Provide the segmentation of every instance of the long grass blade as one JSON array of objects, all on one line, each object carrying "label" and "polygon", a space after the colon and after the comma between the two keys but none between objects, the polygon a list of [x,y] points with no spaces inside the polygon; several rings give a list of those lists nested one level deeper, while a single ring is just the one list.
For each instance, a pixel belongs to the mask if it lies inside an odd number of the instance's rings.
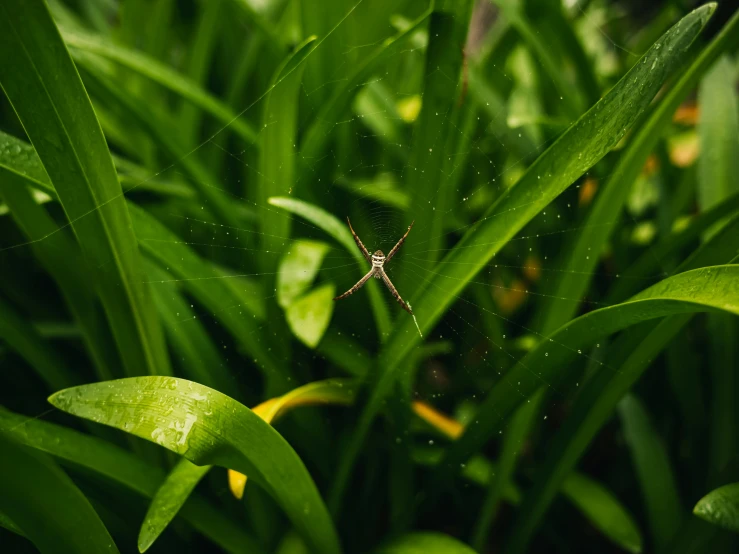
[{"label": "long grass blade", "polygon": [[150,293],[141,276],[140,259],[121,188],[100,127],[81,81],[57,30],[42,0],[0,5],[0,82],[33,143],[56,190],[87,259],[95,270],[95,281],[128,374],[169,373],[169,363],[161,329],[149,299]]}]

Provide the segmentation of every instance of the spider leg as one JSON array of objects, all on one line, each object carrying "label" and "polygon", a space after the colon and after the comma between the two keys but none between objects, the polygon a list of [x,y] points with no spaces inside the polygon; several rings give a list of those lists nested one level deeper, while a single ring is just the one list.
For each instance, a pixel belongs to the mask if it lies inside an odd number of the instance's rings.
[{"label": "spider leg", "polygon": [[342,299],[352,294],[362,287],[374,274],[376,270],[374,267],[363,277],[353,286],[349,290],[343,294],[334,298],[334,301]]},{"label": "spider leg", "polygon": [[398,292],[394,286],[386,273],[383,268],[378,268],[377,272],[378,271],[384,283],[390,291],[394,298],[399,302],[403,309],[407,311],[409,314],[413,315],[411,308],[407,305]]},{"label": "spider leg", "polygon": [[393,256],[394,256],[405,241],[415,221],[413,221],[406,232],[392,249],[386,257],[385,262],[390,261]]},{"label": "spider leg", "polygon": [[372,262],[370,254],[352,227],[351,222],[347,216],[347,221],[354,239],[357,245],[361,251],[365,258],[369,263],[373,263]]}]

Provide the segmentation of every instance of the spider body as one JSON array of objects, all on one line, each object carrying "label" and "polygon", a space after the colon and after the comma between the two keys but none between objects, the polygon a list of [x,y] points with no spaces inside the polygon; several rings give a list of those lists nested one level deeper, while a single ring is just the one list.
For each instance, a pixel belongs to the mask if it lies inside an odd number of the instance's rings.
[{"label": "spider body", "polygon": [[361,287],[372,277],[382,280],[394,297],[409,314],[413,315],[411,308],[401,297],[390,280],[384,269],[384,264],[389,261],[397,252],[400,247],[404,242],[413,225],[413,221],[406,232],[386,257],[381,250],[376,250],[372,256],[354,231],[348,218],[346,218],[354,239],[357,245],[365,258],[372,266],[369,272],[350,289],[345,293],[334,298],[334,300],[342,299],[352,294]]},{"label": "spider body", "polygon": [[[372,268],[382,268],[384,265],[386,259],[384,254],[381,250],[377,250],[371,257],[372,263]],[[374,278],[380,279],[381,277],[379,273],[375,272]]]}]

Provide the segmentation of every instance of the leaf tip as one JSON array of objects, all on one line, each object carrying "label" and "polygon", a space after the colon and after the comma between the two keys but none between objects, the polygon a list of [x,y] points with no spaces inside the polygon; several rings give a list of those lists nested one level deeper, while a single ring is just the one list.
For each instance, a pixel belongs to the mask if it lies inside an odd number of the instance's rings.
[{"label": "leaf tip", "polygon": [[153,543],[153,538],[147,533],[145,531],[143,525],[138,538],[138,543],[137,545],[139,553],[143,554],[145,552],[150,548]]},{"label": "leaf tip", "polygon": [[706,506],[705,497],[703,497],[697,502],[692,511],[693,514],[703,519],[707,519],[706,518],[708,511]]},{"label": "leaf tip", "polygon": [[66,411],[66,407],[68,404],[68,391],[71,389],[63,389],[54,393],[53,393],[47,397],[47,401],[53,406],[58,409]]}]

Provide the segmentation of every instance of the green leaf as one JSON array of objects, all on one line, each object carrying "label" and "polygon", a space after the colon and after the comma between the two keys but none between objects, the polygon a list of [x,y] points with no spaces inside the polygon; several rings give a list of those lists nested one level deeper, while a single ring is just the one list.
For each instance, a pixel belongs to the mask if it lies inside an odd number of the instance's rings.
[{"label": "green leaf", "polygon": [[[698,93],[700,112],[698,127],[701,149],[701,153],[698,160],[699,176],[698,199],[701,210],[707,210],[733,194],[739,192],[737,176],[739,172],[739,108],[734,85],[736,73],[735,66],[729,57],[725,56],[716,62],[701,82]],[[727,24],[724,30],[733,29],[734,42],[739,41],[736,37],[739,17],[736,12],[732,20],[733,25]]]},{"label": "green leaf", "polygon": [[[666,127],[671,124],[673,114],[687,95],[694,89],[700,78],[721,54],[739,42],[739,14],[735,14],[721,32],[681,74],[678,80],[652,110],[620,156],[618,161],[581,226],[589,231],[575,234],[574,239],[562,250],[568,253],[555,286],[541,304],[543,317],[539,330],[546,335],[571,319],[578,308],[578,300],[583,297],[592,278],[601,253],[619,221],[619,215],[630,191],[649,155],[662,137]],[[664,244],[660,243],[644,255],[642,264],[665,259]],[[620,276],[625,283],[639,283],[631,277],[639,277],[653,269],[651,265],[647,268],[639,267],[639,274],[633,276],[629,270]],[[641,63],[648,63],[646,56]]]},{"label": "green leaf", "polygon": [[276,71],[266,97],[262,119],[261,151],[258,196],[258,204],[260,213],[261,247],[264,251],[262,265],[271,289],[274,284],[274,272],[278,264],[278,255],[284,251],[286,243],[290,235],[291,219],[289,215],[268,205],[268,199],[274,196],[290,194],[296,183],[295,161],[298,126],[298,117],[299,95],[306,58],[316,49],[315,37],[310,37],[296,47],[295,52],[288,56]]},{"label": "green leaf", "polygon": [[16,534],[21,536],[26,537],[26,534],[5,514],[0,511],[0,526]]},{"label": "green leaf", "polygon": [[127,372],[132,374],[169,372],[169,362],[160,326],[150,302],[150,291],[142,278],[139,255],[122,191],[100,127],[81,81],[43,0],[0,5],[0,83],[19,117],[58,193],[66,214],[92,268],[96,268],[94,278]]},{"label": "green leaf", "polygon": [[739,483],[732,483],[718,488],[712,491],[698,501],[692,512],[699,517],[709,522],[724,528],[735,532],[739,532]]},{"label": "green leaf", "polygon": [[85,34],[77,30],[73,31],[64,29],[63,37],[73,56],[79,61],[79,52],[93,54],[114,62],[170,90],[192,104],[207,112],[249,144],[257,144],[257,134],[247,121],[216,98],[210,95],[194,82],[160,62],[140,52],[123,47],[90,34]]},{"label": "green leaf", "polygon": [[149,548],[169,524],[200,481],[213,466],[198,466],[183,458],[174,467],[160,487],[150,504],[139,534],[138,541],[139,552],[143,553]]},{"label": "green leaf", "polygon": [[334,307],[335,287],[331,282],[309,292],[291,303],[286,310],[286,318],[293,333],[305,344],[311,348],[316,348],[329,324]]},{"label": "green leaf", "polygon": [[316,487],[301,460],[285,440],[268,424],[246,407],[219,392],[186,380],[162,377],[142,377],[99,383],[66,389],[51,396],[48,400],[58,409],[117,428],[158,444],[186,458],[197,465],[220,465],[246,474],[269,493],[283,509],[293,524],[317,552],[336,553],[340,551],[337,536],[330,518]]},{"label": "green leaf", "polygon": [[642,538],[638,528],[631,515],[618,501],[616,497],[601,484],[573,471],[567,476],[562,485],[562,491],[595,526],[616,544],[628,551],[634,553],[642,552]]},{"label": "green leaf", "polygon": [[650,422],[648,414],[638,399],[631,395],[627,395],[619,402],[618,409],[624,428],[624,434],[631,451],[632,458],[640,484],[646,508],[647,516],[656,548],[662,549],[678,529],[682,518],[681,506],[674,475],[667,453],[659,435]]},{"label": "green leaf", "polygon": [[298,297],[307,290],[314,279],[329,248],[326,243],[308,240],[295,240],[279,264],[277,282],[277,301],[281,307],[286,308]]},{"label": "green leaf", "polygon": [[87,499],[66,474],[45,456],[17,443],[4,433],[0,433],[0,450],[4,453],[0,457],[0,510],[18,526],[42,553],[65,554],[97,552],[119,552],[105,527]]},{"label": "green leaf", "polygon": [[[477,272],[529,221],[585,171],[617,144],[628,128],[649,103],[707,21],[715,6],[711,4],[694,11],[664,35],[642,58],[648,62],[638,64],[599,102],[585,114],[546,151],[536,161],[516,185],[506,191],[442,262],[423,291],[413,303],[415,312],[423,330],[428,331]],[[385,346],[382,357],[388,362],[388,372],[398,365],[419,339],[410,332],[413,322],[404,322]]]},{"label": "green leaf", "polygon": [[[97,438],[54,424],[37,419],[33,419],[0,409],[0,429],[19,442],[68,462],[73,466],[86,468],[124,486],[142,496],[152,497],[166,477],[161,469],[150,464],[128,451]],[[256,541],[242,530],[241,526],[232,522],[220,512],[197,495],[193,493],[179,513],[196,529],[229,552],[236,554],[252,554],[262,552]]]},{"label": "green leaf", "polygon": [[[356,273],[360,277],[365,275],[368,270],[365,259],[355,243],[347,225],[345,225],[332,215],[318,207],[298,199],[283,197],[274,197],[269,199],[270,204],[286,210],[305,219],[328,234],[347,250],[360,266],[360,271]],[[380,337],[386,336],[390,329],[390,318],[387,307],[381,295],[379,284],[373,279],[364,286],[369,292],[370,302]]]},{"label": "green leaf", "polygon": [[[506,190],[476,225],[472,227],[444,259],[411,302],[422,331],[428,333],[470,281],[502,247],[547,205],[618,143],[630,126],[646,108],[672,71],[678,64],[715,9],[715,5],[709,4],[692,12],[666,33],[644,56],[646,62],[639,62],[595,105],[564,133],[543,153],[514,186]],[[374,388],[357,426],[335,479],[332,498],[340,498],[354,462],[375,415],[392,386],[396,372],[420,338],[413,333],[414,323],[410,318],[403,318],[381,351]],[[459,441],[459,449],[466,448],[465,441]],[[508,400],[512,400],[520,395],[508,395]]]},{"label": "green leaf", "polygon": [[442,533],[432,532],[416,532],[402,536],[375,550],[375,554],[473,554],[476,552],[465,544],[449,536]]}]

